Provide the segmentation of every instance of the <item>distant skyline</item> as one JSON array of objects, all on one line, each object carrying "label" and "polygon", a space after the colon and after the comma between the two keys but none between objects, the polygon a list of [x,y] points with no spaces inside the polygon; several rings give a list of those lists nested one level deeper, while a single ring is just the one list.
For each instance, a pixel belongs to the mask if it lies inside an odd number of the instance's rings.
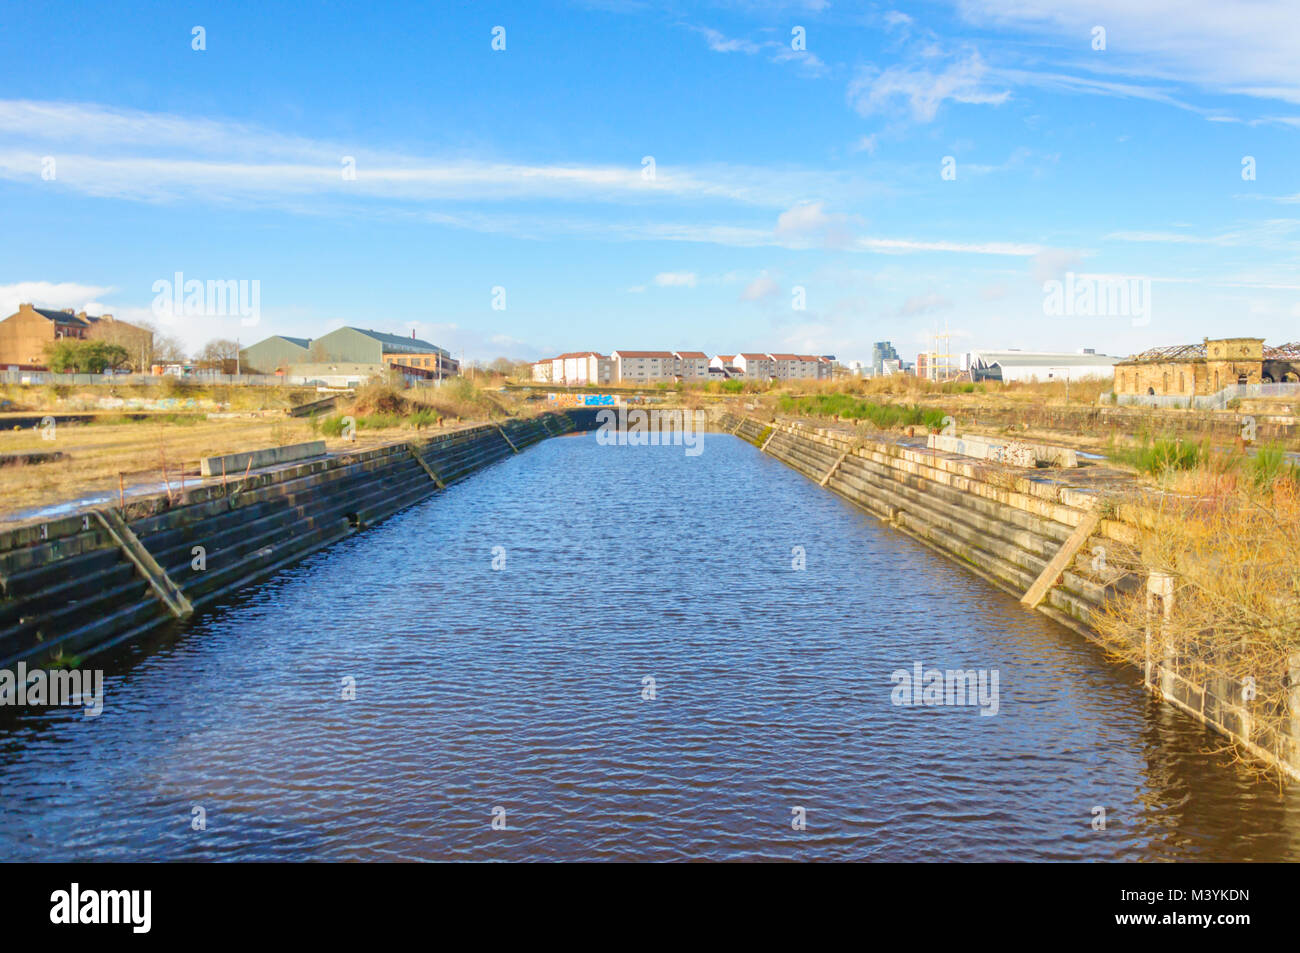
[{"label": "distant skyline", "polygon": [[[0,102],[0,318],[25,301],[153,322],[194,350],[211,338],[317,337],[344,324],[418,336],[471,360],[534,359],[585,349],[775,350],[869,361],[873,341],[891,340],[907,361],[947,322],[954,351],[1011,348],[1132,354],[1152,346],[1247,333],[1278,343],[1300,339],[1300,6],[1283,2],[974,0],[900,4],[724,0],[691,3],[574,2],[234,7],[153,3],[8,5],[0,15],[0,56],[8,65]],[[154,316],[155,284],[179,273],[201,280],[259,282],[258,321],[237,316]],[[1146,315],[1093,318],[1051,302],[1045,282],[1086,283],[1091,275],[1129,282],[1149,295]]]}]

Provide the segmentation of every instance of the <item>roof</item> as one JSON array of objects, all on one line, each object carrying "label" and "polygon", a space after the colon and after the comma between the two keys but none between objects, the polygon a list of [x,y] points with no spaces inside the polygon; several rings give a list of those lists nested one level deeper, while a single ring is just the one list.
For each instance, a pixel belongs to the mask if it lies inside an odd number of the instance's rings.
[{"label": "roof", "polygon": [[1067,354],[1063,355],[1041,354],[1034,355],[1026,354],[1024,355],[999,355],[996,360],[988,362],[988,366],[996,365],[1004,367],[1047,367],[1112,366],[1120,362],[1120,358],[1101,355],[1089,355]]},{"label": "roof", "polygon": [[769,358],[768,354],[758,353],[748,353],[742,352],[734,356],[737,357],[742,357],[748,360],[768,360]]},{"label": "roof", "polygon": [[1204,343],[1176,345],[1151,348],[1128,359],[1125,363],[1150,362],[1188,361],[1205,359],[1207,355],[1207,349]]},{"label": "roof", "polygon": [[707,353],[700,351],[679,351],[674,352],[675,356],[684,359],[707,359]]},{"label": "roof", "polygon": [[449,352],[429,342],[420,339],[349,326],[347,328],[379,342],[385,352],[392,350],[404,353],[424,352],[429,353],[439,353],[445,356],[450,356]]},{"label": "roof", "polygon": [[38,308],[33,307],[32,310],[57,324],[71,325],[81,327],[89,327],[93,322],[97,322],[99,318],[95,316],[83,315],[78,315],[68,311]]},{"label": "roof", "polygon": [[814,358],[807,358],[791,353],[773,353],[767,356],[774,360],[787,361],[793,361],[814,360]]},{"label": "roof", "polygon": [[584,351],[580,352],[567,352],[549,360],[558,360],[594,356],[601,359],[605,356],[593,351]]},{"label": "roof", "polygon": [[989,367],[995,364],[1008,367],[1027,366],[1112,366],[1122,360],[1117,357],[1098,354],[1084,354],[1064,352],[1013,351],[972,351],[972,358],[981,366]]},{"label": "roof", "polygon": [[305,349],[309,347],[312,339],[292,337],[284,335],[273,335],[273,337],[278,337],[288,342]]},{"label": "roof", "polygon": [[715,355],[714,359],[719,360],[725,363],[729,363],[734,359],[735,355],[729,355],[719,354]]},{"label": "roof", "polygon": [[611,353],[620,358],[669,358],[673,357],[673,353],[668,351],[641,351],[619,350]]}]

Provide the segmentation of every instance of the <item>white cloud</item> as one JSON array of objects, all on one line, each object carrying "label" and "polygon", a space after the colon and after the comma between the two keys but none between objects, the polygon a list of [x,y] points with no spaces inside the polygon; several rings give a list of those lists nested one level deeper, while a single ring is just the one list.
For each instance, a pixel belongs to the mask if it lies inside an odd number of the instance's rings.
[{"label": "white cloud", "polygon": [[903,316],[915,316],[953,308],[953,302],[944,296],[932,292],[924,294],[908,297],[900,308],[899,313]]},{"label": "white cloud", "polygon": [[[413,202],[503,202],[531,198],[638,204],[677,200],[710,201],[784,208],[808,194],[860,194],[867,181],[843,174],[797,169],[716,164],[688,167],[658,163],[654,180],[644,179],[640,153],[623,165],[564,164],[421,156],[355,144],[293,137],[246,124],[89,105],[0,100],[0,178],[29,183],[34,187],[141,201],[236,201],[320,210],[322,203],[351,207],[361,200],[402,204]],[[54,180],[41,179],[43,157],[57,160]],[[355,179],[344,178],[344,157],[355,159]]]},{"label": "white cloud", "polygon": [[1070,249],[1044,248],[1036,254],[1031,262],[1031,272],[1035,281],[1042,282],[1058,278],[1063,274],[1077,265],[1082,261],[1084,256],[1081,251]]},{"label": "white cloud", "polygon": [[871,134],[859,138],[851,147],[852,151],[859,152],[865,152],[874,157],[877,147],[877,134]]},{"label": "white cloud", "polygon": [[836,247],[846,245],[849,240],[849,217],[839,213],[827,213],[822,202],[805,202],[790,208],[778,216],[775,234],[778,239],[799,242],[814,240]]},{"label": "white cloud", "polygon": [[710,49],[720,53],[731,53],[738,52],[750,55],[768,53],[772,62],[781,63],[795,63],[811,76],[820,75],[827,71],[827,66],[817,55],[807,50],[795,50],[789,42],[780,42],[773,40],[754,41],[746,38],[729,37],[712,28],[691,26],[690,28],[704,36]]},{"label": "white cloud", "polygon": [[741,301],[757,301],[779,295],[781,290],[777,282],[764,274],[748,284],[739,297]]},{"label": "white cloud", "polygon": [[961,103],[999,105],[1009,99],[1010,91],[990,88],[983,83],[987,68],[977,52],[970,52],[962,59],[950,64],[938,73],[926,66],[896,65],[883,70],[873,67],[863,68],[849,85],[847,95],[850,105],[863,116],[894,112],[903,104],[909,109],[913,118],[920,122],[932,122],[943,103],[948,100]]},{"label": "white cloud", "polygon": [[862,238],[855,243],[861,250],[898,253],[921,252],[944,252],[1021,257],[1031,257],[1043,250],[1038,245],[1010,242],[980,242],[926,241],[903,239]]},{"label": "white cloud", "polygon": [[698,277],[692,272],[664,272],[656,275],[653,282],[660,287],[696,287]]},{"label": "white cloud", "polygon": [[[1290,0],[1257,0],[1229,4],[1215,0],[1054,0],[1050,4],[1028,0],[958,0],[957,6],[965,20],[980,27],[994,26],[1036,33],[1077,54],[1078,66],[1095,72],[1193,84],[1222,92],[1300,103],[1300,58],[1296,51],[1296,36],[1300,34],[1300,6]],[[1092,27],[1102,24],[1107,32],[1107,50],[1094,52],[1090,47]]]},{"label": "white cloud", "polygon": [[113,287],[91,285],[69,282],[26,281],[0,286],[0,319],[16,312],[20,303],[30,303],[36,306],[56,310],[68,308],[95,314],[102,313],[103,308],[98,299],[113,291]]}]

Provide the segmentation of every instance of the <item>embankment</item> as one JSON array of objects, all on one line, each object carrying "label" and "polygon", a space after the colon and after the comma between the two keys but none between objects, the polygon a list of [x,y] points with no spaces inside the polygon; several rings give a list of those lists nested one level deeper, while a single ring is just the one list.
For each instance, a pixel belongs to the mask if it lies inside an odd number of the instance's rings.
[{"label": "embankment", "polygon": [[[718,429],[733,434],[939,552],[965,564],[967,568],[1088,639],[1099,642],[1093,619],[1116,594],[1145,587],[1152,602],[1152,625],[1158,626],[1172,593],[1165,578],[1115,567],[1107,552],[1140,550],[1142,529],[1133,508],[1114,505],[1114,492],[1124,477],[1105,468],[1020,469],[926,448],[923,439],[866,439],[852,432],[780,422],[770,423],[725,412],[716,419]],[[1300,689],[1292,690],[1290,715],[1280,736],[1258,727],[1250,712],[1251,693],[1238,680],[1196,677],[1178,650],[1152,653],[1149,638],[1142,679],[1150,690],[1229,738],[1248,753],[1300,779]],[[1300,663],[1282,676],[1300,685]]]},{"label": "embankment", "polygon": [[0,667],[10,668],[20,661],[39,666],[91,654],[143,635],[215,602],[403,509],[547,437],[596,427],[595,411],[578,410],[469,428],[430,439],[329,456],[205,482],[177,494],[133,498],[121,510],[85,511],[0,533]]}]

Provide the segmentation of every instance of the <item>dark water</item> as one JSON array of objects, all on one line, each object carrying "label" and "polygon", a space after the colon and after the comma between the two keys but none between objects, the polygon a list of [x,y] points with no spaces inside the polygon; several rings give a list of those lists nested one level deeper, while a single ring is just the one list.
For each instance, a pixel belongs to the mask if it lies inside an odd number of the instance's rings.
[{"label": "dark water", "polygon": [[[1141,691],[1135,672],[1110,665],[1087,643],[733,437],[710,434],[697,458],[678,448],[601,447],[590,434],[547,441],[192,621],[183,633],[109,662],[104,715],[91,721],[62,708],[0,719],[0,855],[7,859],[810,859],[955,860],[1068,859],[1297,859],[1298,802],[1227,762],[1218,738]],[[918,662],[928,668],[997,670],[1000,708],[989,718],[974,707],[894,706],[890,673]],[[206,831],[191,829],[193,807],[206,811]],[[355,678],[356,700],[342,700],[344,676]],[[791,568],[794,546],[805,547],[806,569]],[[1106,831],[1093,830],[1095,807],[1106,808]],[[655,678],[655,699],[642,700],[643,678]],[[504,808],[506,830],[492,829],[493,808]],[[806,830],[793,829],[794,807],[806,810]],[[493,569],[493,547],[504,547],[505,567]]]}]

